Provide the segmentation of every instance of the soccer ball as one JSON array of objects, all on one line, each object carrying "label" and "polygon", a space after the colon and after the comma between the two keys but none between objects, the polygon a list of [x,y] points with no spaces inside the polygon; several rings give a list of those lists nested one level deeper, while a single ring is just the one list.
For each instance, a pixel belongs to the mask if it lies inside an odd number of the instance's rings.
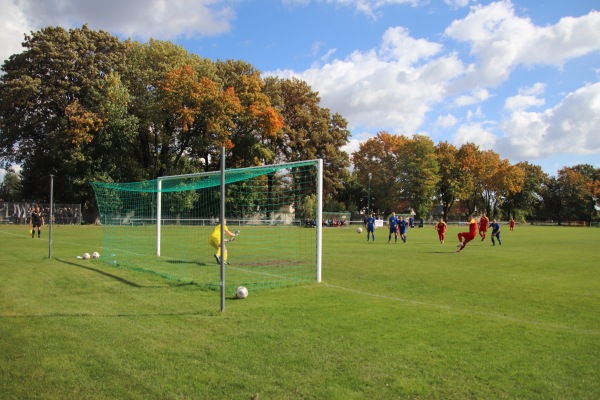
[{"label": "soccer ball", "polygon": [[82,257],[84,258],[82,259],[89,260],[90,258],[90,254],[88,253],[83,253]]},{"label": "soccer ball", "polygon": [[236,298],[241,299],[245,299],[248,295],[248,291],[246,287],[241,286],[236,289],[235,294]]},{"label": "soccer ball", "polygon": [[100,258],[100,254],[97,252],[93,252],[92,254],[92,258],[96,259],[99,258]]},{"label": "soccer ball", "polygon": [[359,234],[362,233],[362,228],[358,227],[360,228],[357,228],[356,232]]}]

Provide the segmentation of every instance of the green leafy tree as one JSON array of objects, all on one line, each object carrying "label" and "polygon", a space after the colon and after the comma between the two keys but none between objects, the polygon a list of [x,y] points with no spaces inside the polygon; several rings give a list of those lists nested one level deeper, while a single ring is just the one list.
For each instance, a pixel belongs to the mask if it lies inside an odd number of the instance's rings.
[{"label": "green leafy tree", "polygon": [[217,61],[217,73],[225,88],[232,88],[240,102],[239,112],[232,116],[234,123],[231,128],[231,138],[232,146],[228,160],[229,165],[236,167],[247,167],[265,164],[271,164],[275,162],[276,158],[274,143],[283,136],[282,128],[284,124],[283,118],[272,104],[268,94],[264,92],[265,84],[260,76],[260,72],[248,63],[241,61],[228,60],[224,62]]},{"label": "green leafy tree", "polygon": [[313,159],[323,159],[324,169],[324,189],[325,195],[331,193],[335,195],[343,189],[340,172],[350,166],[349,155],[340,149],[349,142],[350,133],[347,127],[347,121],[337,113],[331,114],[330,110],[319,106],[320,100],[318,93],[314,92],[306,82],[296,79],[287,79],[269,78],[266,82],[265,92],[269,95],[272,104],[279,112],[283,118],[283,134],[277,137],[273,143],[273,152],[278,162],[289,162]]},{"label": "green leafy tree", "polygon": [[590,221],[595,211],[594,186],[594,178],[598,172],[590,165],[577,165],[571,168],[565,167],[558,172],[557,182],[560,188],[561,202],[562,206],[561,215],[563,220],[571,220]]},{"label": "green leafy tree", "polygon": [[426,217],[433,207],[433,200],[439,180],[439,165],[436,157],[434,144],[428,137],[420,135],[414,135],[413,137],[402,141],[402,146],[396,150],[397,157],[395,171],[401,197],[407,200],[410,207],[415,213],[417,218],[421,218]]},{"label": "green leafy tree", "polygon": [[387,132],[381,131],[375,136],[360,144],[359,149],[352,154],[352,160],[358,181],[366,188],[371,187],[371,210],[379,210],[385,213],[391,212],[392,210],[401,211],[406,211],[408,207],[408,202],[400,198],[400,190],[396,176],[396,167],[398,160],[397,152],[404,144],[407,139],[403,136],[393,135]]},{"label": "green leafy tree", "polygon": [[5,171],[4,179],[0,185],[0,198],[3,201],[21,201],[22,199],[21,194],[22,190],[21,185],[21,179],[18,173],[16,173],[11,167]]},{"label": "green leafy tree", "polygon": [[89,172],[84,164],[90,148],[99,132],[105,127],[105,117],[96,111],[93,99],[103,82],[103,77],[123,71],[126,51],[129,45],[102,31],[92,31],[85,26],[67,31],[59,27],[48,27],[26,36],[23,45],[25,49],[22,53],[11,56],[3,65],[3,74],[0,79],[0,160],[22,165],[23,189],[26,199],[46,200],[49,190],[49,173],[54,175],[54,186],[57,199],[67,202],[87,202],[92,196],[86,176]]},{"label": "green leafy tree", "polygon": [[510,194],[505,198],[502,207],[505,216],[510,216],[520,212],[525,218],[539,218],[543,204],[542,197],[542,193],[548,182],[549,177],[540,166],[531,164],[527,162],[520,162],[514,165],[521,170],[523,175],[523,184],[521,190]]},{"label": "green leafy tree", "polygon": [[436,148],[436,155],[439,167],[439,180],[437,186],[437,192],[435,196],[436,200],[442,206],[443,218],[446,222],[451,209],[464,191],[464,178],[463,180],[458,155],[458,148],[447,142],[439,142]]},{"label": "green leafy tree", "polygon": [[[200,92],[204,91],[204,100],[209,101],[210,95],[222,96],[220,83],[216,74],[216,68],[213,62],[188,52],[182,47],[169,42],[151,39],[146,43],[133,43],[127,53],[126,66],[122,79],[131,96],[130,113],[139,120],[138,130],[134,143],[134,150],[130,155],[145,173],[144,179],[151,179],[164,175],[186,173],[210,169],[209,162],[217,154],[218,142],[212,132],[203,137],[207,122],[214,121],[211,117],[212,108],[207,110],[204,116],[197,115]],[[186,154],[190,147],[194,153]]]}]

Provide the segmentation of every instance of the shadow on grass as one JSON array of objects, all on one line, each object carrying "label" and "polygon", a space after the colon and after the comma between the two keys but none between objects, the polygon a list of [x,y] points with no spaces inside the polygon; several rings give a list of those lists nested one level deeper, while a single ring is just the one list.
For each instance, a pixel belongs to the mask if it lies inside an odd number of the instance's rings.
[{"label": "shadow on grass", "polygon": [[59,259],[55,259],[55,260],[64,264],[77,267],[98,273],[105,276],[125,284],[129,286],[136,287],[145,287],[134,282],[127,280],[123,278],[98,269],[87,266],[84,266],[80,264],[64,260]]},{"label": "shadow on grass", "polygon": [[[215,285],[200,284],[192,281],[188,282],[174,281],[170,280],[166,277],[159,274],[155,274],[163,279],[167,279],[168,284],[162,285],[142,285],[132,281],[125,279],[121,277],[99,269],[73,262],[60,259],[54,259],[61,263],[95,272],[132,287],[139,288],[164,288],[183,287],[187,286],[194,287],[198,287],[202,289],[217,290]],[[206,264],[193,262],[199,265],[204,265]]]},{"label": "shadow on grass", "polygon": [[194,264],[200,266],[205,266],[210,265],[207,263],[198,261],[188,260],[167,260],[166,262],[170,264]]}]

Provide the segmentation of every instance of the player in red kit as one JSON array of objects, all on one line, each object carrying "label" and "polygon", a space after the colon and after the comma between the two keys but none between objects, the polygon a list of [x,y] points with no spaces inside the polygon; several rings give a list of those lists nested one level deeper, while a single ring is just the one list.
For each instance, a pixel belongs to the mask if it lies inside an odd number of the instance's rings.
[{"label": "player in red kit", "polygon": [[475,218],[471,216],[469,224],[469,232],[464,232],[458,233],[458,237],[460,244],[458,245],[459,249],[456,251],[458,252],[462,251],[468,242],[472,240],[477,236],[478,228],[477,222]]},{"label": "player in red kit", "polygon": [[485,212],[484,212],[481,217],[479,223],[479,234],[482,238],[481,241],[484,241],[486,238],[486,233],[488,229],[489,224],[489,220]]},{"label": "player in red kit", "polygon": [[445,233],[447,229],[447,225],[446,224],[442,218],[441,217],[439,221],[435,226],[436,230],[437,230],[440,243],[444,243],[445,237]]}]

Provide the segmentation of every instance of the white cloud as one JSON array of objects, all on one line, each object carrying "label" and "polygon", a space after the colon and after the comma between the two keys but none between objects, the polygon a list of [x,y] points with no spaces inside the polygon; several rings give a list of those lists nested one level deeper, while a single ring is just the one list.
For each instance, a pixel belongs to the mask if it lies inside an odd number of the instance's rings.
[{"label": "white cloud", "polygon": [[448,115],[442,116],[443,115],[438,116],[436,120],[434,125],[438,127],[446,128],[454,126],[457,124],[458,120],[456,117],[450,114],[446,114]]},{"label": "white cloud", "polygon": [[449,5],[450,7],[455,9],[458,8],[466,7],[470,2],[470,0],[443,0],[445,4]]},{"label": "white cloud", "polygon": [[467,111],[467,115],[466,117],[467,121],[480,120],[484,118],[484,115],[482,111],[481,107],[478,107],[474,110],[476,111],[470,110]]},{"label": "white cloud", "polygon": [[471,105],[480,103],[488,99],[490,96],[489,92],[485,89],[475,89],[471,93],[457,97],[454,104],[459,107]]},{"label": "white cloud", "polygon": [[[87,22],[91,29],[102,29],[121,36],[145,40],[151,37],[158,39],[166,40],[182,37],[209,36],[223,33],[231,29],[231,22],[235,17],[235,12],[226,2],[211,0],[115,0],[93,1],[61,0],[19,0],[18,9],[26,17],[27,23],[37,29],[47,26],[77,27]],[[6,4],[8,0],[1,0]]]},{"label": "white cloud", "polygon": [[532,95],[523,95],[519,95],[510,97],[506,99],[504,108],[508,110],[516,111],[517,110],[523,110],[535,106],[541,106],[545,104],[545,100]]},{"label": "white cloud", "polygon": [[530,157],[539,158],[554,154],[572,154],[591,155],[600,153],[600,98],[600,82],[583,87],[568,95],[556,106],[538,113],[516,109],[502,125],[505,134],[500,146],[503,151],[512,154],[515,158],[524,159]]},{"label": "white cloud", "polygon": [[382,38],[383,42],[380,48],[379,53],[382,59],[387,60],[393,60],[401,65],[409,66],[433,56],[440,52],[442,47],[439,43],[430,42],[424,39],[416,39],[409,36],[409,31],[403,27],[392,27],[385,32]]},{"label": "white cloud", "polygon": [[465,143],[470,142],[476,144],[483,150],[493,149],[497,141],[497,136],[485,128],[483,123],[474,123],[472,124],[467,124],[461,125],[452,138],[452,144],[458,147]]},{"label": "white cloud", "polygon": [[600,49],[600,42],[598,34],[600,30],[600,12],[592,11],[586,15],[577,18],[571,17],[562,18],[557,24],[543,27],[535,26],[530,19],[516,16],[512,3],[505,1],[498,1],[485,6],[479,5],[472,6],[469,15],[463,19],[452,22],[445,32],[448,38],[471,45],[470,53],[477,61],[478,66],[459,83],[463,87],[483,86],[494,87],[506,80],[514,68],[520,65],[549,65],[560,66],[566,61]]},{"label": "white cloud", "polygon": [[524,110],[533,107],[541,106],[545,104],[545,100],[536,96],[539,94],[543,94],[546,86],[545,84],[539,82],[529,87],[520,88],[516,96],[509,97],[505,100],[504,109],[511,111]]},{"label": "white cloud", "polygon": [[21,8],[13,0],[0,0],[0,8],[2,11],[0,14],[0,63],[7,59],[13,54],[21,53],[23,49],[21,44],[24,39],[24,34],[28,33],[33,30]]},{"label": "white cloud", "polygon": [[380,48],[363,52],[355,51],[343,59],[335,59],[322,65],[316,65],[306,71],[300,72],[279,70],[265,73],[282,77],[296,77],[305,81],[320,94],[323,106],[343,115],[348,119],[350,128],[385,130],[411,135],[424,123],[426,114],[436,104],[445,98],[447,84],[463,73],[463,66],[454,53],[431,58],[441,52],[441,45],[421,39],[417,40],[409,37],[406,29],[395,27],[387,30],[382,39]]},{"label": "white cloud", "polygon": [[[362,13],[373,19],[380,17],[380,9],[386,6],[393,5],[399,5],[406,4],[416,6],[422,3],[427,3],[427,0],[282,0],[283,4],[290,6],[296,5],[305,6],[312,2],[322,2],[330,4],[337,4],[337,5],[354,7],[357,12]],[[460,2],[467,0],[453,0]]]}]

